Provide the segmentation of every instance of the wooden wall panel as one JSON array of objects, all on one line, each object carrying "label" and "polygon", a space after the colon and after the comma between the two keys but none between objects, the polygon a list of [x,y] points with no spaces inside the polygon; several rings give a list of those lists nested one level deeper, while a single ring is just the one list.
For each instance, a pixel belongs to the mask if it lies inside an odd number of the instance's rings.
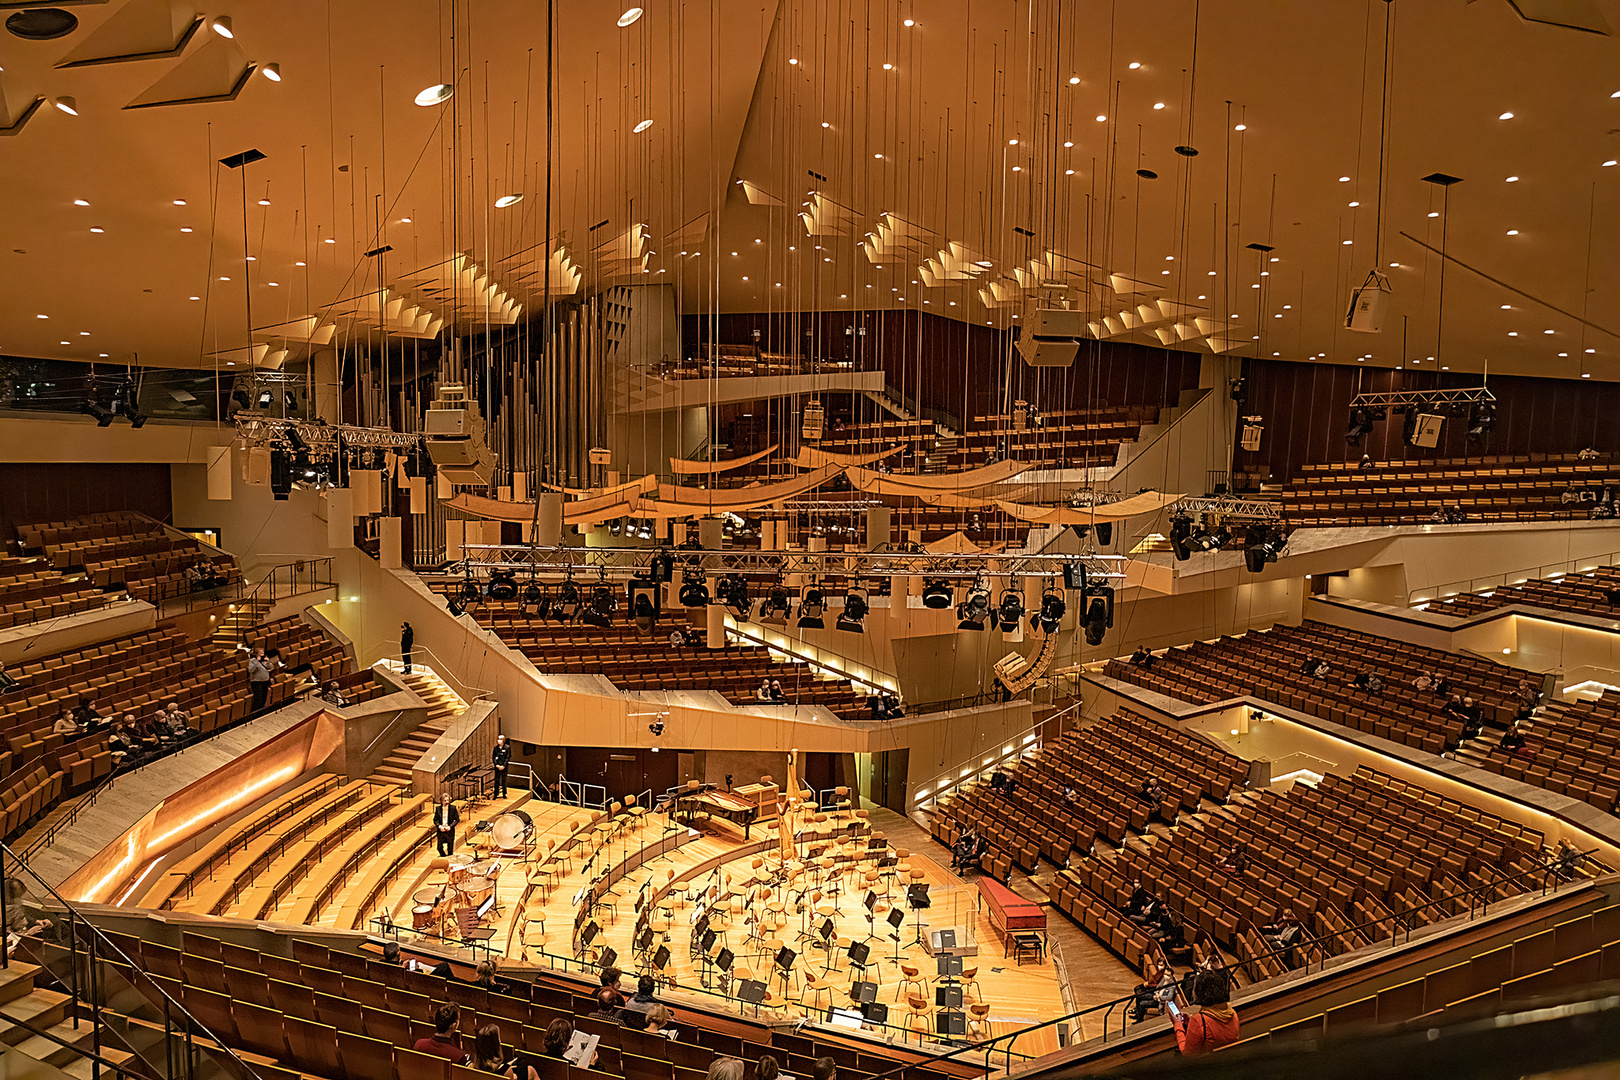
[{"label": "wooden wall panel", "polygon": [[61,520],[93,513],[120,510],[136,510],[168,523],[172,517],[172,496],[168,463],[96,463],[0,463],[0,540],[5,542],[8,552],[15,554],[16,525]]},{"label": "wooden wall panel", "polygon": [[1297,473],[1302,464],[1357,460],[1364,452],[1377,461],[1417,461],[1488,454],[1563,453],[1590,447],[1602,451],[1620,450],[1620,384],[1520,376],[1492,376],[1487,383],[1496,400],[1497,422],[1487,447],[1469,443],[1463,418],[1447,419],[1439,445],[1431,450],[1404,445],[1402,418],[1392,415],[1379,423],[1358,447],[1346,443],[1350,401],[1358,393],[1480,386],[1479,374],[1368,369],[1355,366],[1252,359],[1245,362],[1247,403],[1242,412],[1264,418],[1265,432],[1260,452],[1236,452],[1236,468],[1268,467],[1276,481]]}]

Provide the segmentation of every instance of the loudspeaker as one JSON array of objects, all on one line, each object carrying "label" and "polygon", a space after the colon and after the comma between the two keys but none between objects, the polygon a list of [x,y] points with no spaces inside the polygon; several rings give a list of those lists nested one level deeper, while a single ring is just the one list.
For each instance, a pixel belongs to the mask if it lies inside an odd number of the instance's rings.
[{"label": "loudspeaker", "polygon": [[1445,417],[1439,415],[1424,413],[1417,416],[1412,436],[1410,441],[1412,445],[1427,448],[1434,448],[1438,442]]},{"label": "loudspeaker", "polygon": [[1374,268],[1369,274],[1363,285],[1352,293],[1350,307],[1346,317],[1346,328],[1356,332],[1380,333],[1388,308],[1392,289],[1388,276]]}]

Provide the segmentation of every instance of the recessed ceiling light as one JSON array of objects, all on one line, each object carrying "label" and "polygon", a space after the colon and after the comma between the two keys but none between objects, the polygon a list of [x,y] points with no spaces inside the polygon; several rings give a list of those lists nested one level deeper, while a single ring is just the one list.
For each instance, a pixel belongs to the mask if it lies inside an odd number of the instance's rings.
[{"label": "recessed ceiling light", "polygon": [[1021,166],[1013,166],[1011,171],[1016,172],[1021,172]]},{"label": "recessed ceiling light", "polygon": [[1217,271],[1213,270],[1208,272],[1208,276],[1217,276]]},{"label": "recessed ceiling light", "polygon": [[912,27],[916,24],[914,20],[909,18],[903,21],[903,25],[906,27]]},{"label": "recessed ceiling light", "polygon": [[883,155],[880,153],[874,153],[874,159],[881,160],[883,159]]},{"label": "recessed ceiling light", "polygon": [[45,314],[38,314],[36,317],[42,320],[50,318]]},{"label": "recessed ceiling light", "polygon": [[69,346],[71,343],[65,340],[58,343],[63,346]]},{"label": "recessed ceiling light", "polygon": [[1392,262],[1389,264],[1390,268],[1399,268],[1400,264],[1397,262]]},{"label": "recessed ceiling light", "polygon": [[797,65],[799,62],[797,58],[790,58],[788,61],[790,65]]},{"label": "recessed ceiling light", "polygon": [[1284,310],[1288,310],[1291,309],[1291,304],[1284,304],[1283,306]]},{"label": "recessed ceiling light", "polygon": [[73,96],[67,96],[66,95],[55,98],[53,103],[58,110],[73,116],[78,116],[79,114],[77,109],[76,100]]},{"label": "recessed ceiling light", "polygon": [[1065,170],[1065,175],[1074,175],[1075,170],[1071,169]]},{"label": "recessed ceiling light", "polygon": [[1588,354],[1594,354],[1597,350],[1594,348],[1588,348],[1583,351]]},{"label": "recessed ceiling light", "polygon": [[1272,263],[1276,263],[1280,261],[1280,257],[1271,257],[1269,261]]},{"label": "recessed ceiling light", "polygon": [[1072,141],[1065,141],[1063,145],[1066,148],[1072,148],[1074,144]]},{"label": "recessed ceiling light", "polygon": [[1207,296],[1202,294],[1197,297],[1197,299],[1202,300],[1208,299],[1207,298]]},{"label": "recessed ceiling light", "polygon": [[442,103],[447,100],[453,95],[454,89],[451,84],[437,84],[421,90],[415,97],[414,102],[419,106],[427,107]]},{"label": "recessed ceiling light", "polygon": [[884,63],[882,66],[885,71],[892,70],[894,65],[891,63]]},{"label": "recessed ceiling light", "polygon": [[1567,357],[1569,354],[1566,352],[1561,352],[1557,355],[1562,358]]},{"label": "recessed ceiling light", "polygon": [[1132,70],[1139,69],[1141,65],[1140,62],[1132,62],[1127,66]]},{"label": "recessed ceiling light", "polygon": [[1080,81],[1080,77],[1076,75],[1077,76],[1071,76],[1069,80],[1069,85],[1077,85]]},{"label": "recessed ceiling light", "polygon": [[830,127],[830,122],[823,121],[820,126],[825,129]]},{"label": "recessed ceiling light", "polygon": [[272,62],[264,65],[260,69],[265,78],[273,82],[279,83],[282,79],[278,62]]},{"label": "recessed ceiling light", "polygon": [[1107,116],[1102,114],[1096,115],[1096,120],[1099,122],[1106,122]]},{"label": "recessed ceiling light", "polygon": [[87,207],[90,205],[87,200],[79,199],[74,199],[74,205],[83,207]]},{"label": "recessed ceiling light", "polygon": [[199,301],[201,297],[197,296],[190,296],[189,299],[191,301]]},{"label": "recessed ceiling light", "polygon": [[640,133],[646,130],[652,126],[654,122],[652,119],[644,119],[636,124],[633,129],[633,133]]},{"label": "recessed ceiling light", "polygon": [[306,266],[306,263],[302,261],[299,261],[294,264],[298,267],[302,267]]},{"label": "recessed ceiling light", "polygon": [[100,353],[99,355],[100,357],[105,358],[109,356],[109,354],[105,353]]},{"label": "recessed ceiling light", "polygon": [[1499,306],[1503,310],[1510,310],[1512,305],[1508,304],[1503,304]]},{"label": "recessed ceiling light", "polygon": [[1234,130],[1238,131],[1242,131],[1246,130],[1246,124],[1241,124],[1241,123],[1234,126]]},{"label": "recessed ceiling light", "polygon": [[1344,246],[1350,246],[1353,242],[1353,240],[1347,239],[1342,242]]},{"label": "recessed ceiling light", "polygon": [[269,287],[279,287],[279,282],[272,281],[267,283]]},{"label": "recessed ceiling light", "polygon": [[1550,335],[1556,332],[1552,329],[1545,329],[1544,334]]},{"label": "recessed ceiling light", "polygon": [[1513,118],[1514,114],[1510,112],[1504,112],[1499,115],[1499,120],[1508,120]]},{"label": "recessed ceiling light", "polygon": [[271,205],[271,201],[267,198],[262,198],[258,200],[258,205],[265,206]]},{"label": "recessed ceiling light", "polygon": [[190,233],[194,230],[190,227],[181,227],[180,231],[183,233]]},{"label": "recessed ceiling light", "polygon": [[1359,207],[1360,204],[1359,201],[1352,201],[1348,203],[1348,207],[1354,208]]},{"label": "recessed ceiling light", "polygon": [[1584,373],[1580,376],[1584,379],[1588,379],[1591,377],[1589,373]]},{"label": "recessed ceiling light", "polygon": [[627,27],[639,20],[643,13],[643,8],[637,6],[626,9],[617,20],[618,27]]},{"label": "recessed ceiling light", "polygon": [[183,199],[172,199],[172,205],[179,206],[183,206],[187,205],[187,201]]},{"label": "recessed ceiling light", "polygon": [[223,282],[227,282],[231,279],[227,276],[220,276],[218,280]]},{"label": "recessed ceiling light", "polygon": [[412,223],[412,218],[408,217],[403,217],[400,219],[400,223]]},{"label": "recessed ceiling light", "polygon": [[741,280],[745,282],[749,280],[748,276],[743,276]]},{"label": "recessed ceiling light", "polygon": [[1014,146],[1018,145],[1019,140],[1015,138],[1016,139],[1008,139],[1008,146]]},{"label": "recessed ceiling light", "polygon": [[1602,167],[1612,167],[1617,164],[1617,160],[1611,159],[1612,160],[1607,160],[1602,163]]},{"label": "recessed ceiling light", "polygon": [[1172,255],[1165,256],[1165,261],[1174,261],[1174,256]]},{"label": "recessed ceiling light", "polygon": [[1514,236],[1519,235],[1519,230],[1515,229],[1507,230],[1507,235]]},{"label": "recessed ceiling light", "polygon": [[505,208],[513,205],[521,201],[523,197],[522,194],[507,194],[497,198],[494,205],[498,208]]},{"label": "recessed ceiling light", "polygon": [[1341,183],[1345,182],[1349,182],[1351,178],[1348,176],[1342,176],[1338,178]]},{"label": "recessed ceiling light", "polygon": [[1440,212],[1432,211],[1426,215],[1430,218],[1436,218],[1440,216],[1439,213]]},{"label": "recessed ceiling light", "polygon": [[228,39],[234,38],[234,34],[230,17],[226,15],[222,15],[214,18],[211,22],[211,28],[219,35]]},{"label": "recessed ceiling light", "polygon": [[100,227],[91,227],[89,231],[97,234],[104,233],[104,229]]},{"label": "recessed ceiling light", "polygon": [[1513,175],[1506,178],[1505,182],[1511,183],[1516,182],[1520,179],[1517,175]]},{"label": "recessed ceiling light", "polygon": [[1165,108],[1165,103],[1161,102],[1156,102],[1153,106],[1153,110],[1161,110]]},{"label": "recessed ceiling light", "polygon": [[1161,275],[1169,275],[1171,271],[1167,270],[1163,270],[1162,272],[1161,270]]},{"label": "recessed ceiling light", "polygon": [[86,331],[82,331],[78,333],[81,336],[90,336],[90,332]]},{"label": "recessed ceiling light", "polygon": [[256,257],[249,255],[245,257],[245,261],[252,262],[257,261]]},{"label": "recessed ceiling light", "polygon": [[1508,332],[1507,336],[1514,337],[1518,336],[1517,331]]}]

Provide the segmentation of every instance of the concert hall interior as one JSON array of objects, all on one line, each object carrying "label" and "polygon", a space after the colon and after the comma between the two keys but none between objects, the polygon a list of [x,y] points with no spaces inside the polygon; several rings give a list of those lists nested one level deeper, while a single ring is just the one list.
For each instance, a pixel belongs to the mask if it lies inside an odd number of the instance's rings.
[{"label": "concert hall interior", "polygon": [[0,1050],[18,1080],[930,1080],[1199,1075],[1598,1076],[1620,1061],[1620,19],[1614,0],[1152,0],[619,0],[230,0],[0,1],[0,808]]}]

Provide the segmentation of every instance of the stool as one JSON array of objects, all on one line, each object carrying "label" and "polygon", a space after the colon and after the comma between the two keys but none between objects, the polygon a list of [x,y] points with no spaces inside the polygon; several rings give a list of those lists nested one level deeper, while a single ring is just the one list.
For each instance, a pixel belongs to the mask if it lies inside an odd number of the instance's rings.
[{"label": "stool", "polygon": [[1016,964],[1022,965],[1026,956],[1032,957],[1037,964],[1044,960],[1044,940],[1040,934],[1026,932],[1013,935],[1013,958]]}]

